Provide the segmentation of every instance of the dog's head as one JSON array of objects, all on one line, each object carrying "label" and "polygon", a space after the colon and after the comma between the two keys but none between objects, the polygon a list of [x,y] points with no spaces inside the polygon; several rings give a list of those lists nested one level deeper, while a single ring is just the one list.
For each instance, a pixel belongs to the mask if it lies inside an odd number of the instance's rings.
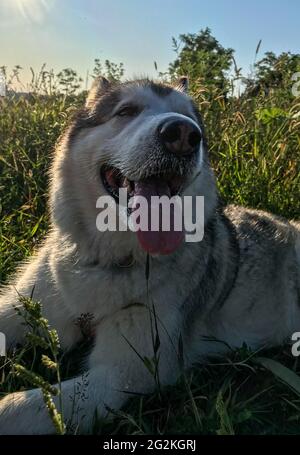
[{"label": "dog's head", "polygon": [[[99,233],[95,232],[96,200],[102,195],[111,195],[118,204],[119,188],[126,188],[129,196],[141,195],[148,199],[152,196],[169,196],[191,194],[204,194],[201,188],[210,182],[211,198],[214,191],[209,170],[203,124],[198,110],[187,92],[187,78],[181,78],[174,87],[145,79],[119,83],[110,83],[104,77],[95,81],[86,101],[85,107],[78,114],[68,131],[55,161],[53,170],[52,203],[54,221],[68,233],[74,232],[69,223],[73,222],[95,240],[95,236],[100,238]],[[129,247],[136,244],[135,236],[117,233],[112,244],[121,237]],[[204,171],[198,182],[194,178],[200,171]]]}]

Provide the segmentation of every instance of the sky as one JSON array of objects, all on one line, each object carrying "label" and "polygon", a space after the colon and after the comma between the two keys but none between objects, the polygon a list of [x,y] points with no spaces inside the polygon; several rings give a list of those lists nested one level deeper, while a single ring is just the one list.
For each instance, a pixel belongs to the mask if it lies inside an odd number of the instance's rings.
[{"label": "sky", "polygon": [[158,71],[165,71],[175,55],[172,49],[172,36],[177,37],[183,33],[194,33],[207,26],[223,46],[235,49],[235,57],[239,67],[243,67],[243,73],[247,75],[254,60],[255,50],[260,38],[262,42],[259,56],[270,50],[275,52],[290,51],[300,53],[300,0],[252,0],[248,1],[234,0],[155,0],[148,1],[128,0],[0,0],[0,66],[4,65],[11,69],[17,63],[24,68],[23,78],[29,81],[29,66],[37,70],[45,63],[56,71],[71,66],[85,78],[87,71],[92,69],[94,58],[109,59],[117,63],[123,61],[126,71],[124,76],[145,75],[155,77],[154,61],[157,61]]}]

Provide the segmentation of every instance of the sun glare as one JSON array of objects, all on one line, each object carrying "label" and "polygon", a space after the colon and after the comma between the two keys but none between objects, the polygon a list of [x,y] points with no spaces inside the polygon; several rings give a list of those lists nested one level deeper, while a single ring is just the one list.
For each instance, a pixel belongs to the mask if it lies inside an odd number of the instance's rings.
[{"label": "sun glare", "polygon": [[51,8],[53,4],[54,0],[10,0],[6,2],[10,9],[13,13],[15,15],[21,16],[24,20],[30,22],[41,23]]}]

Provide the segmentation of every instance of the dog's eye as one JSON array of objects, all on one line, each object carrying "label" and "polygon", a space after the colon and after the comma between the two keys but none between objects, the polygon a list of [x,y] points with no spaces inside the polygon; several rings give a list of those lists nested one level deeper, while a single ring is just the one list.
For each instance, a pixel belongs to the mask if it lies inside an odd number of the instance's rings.
[{"label": "dog's eye", "polygon": [[118,116],[123,117],[128,116],[130,117],[135,116],[139,113],[139,109],[137,106],[129,105],[128,106],[124,106],[119,109],[116,113],[115,115]]}]

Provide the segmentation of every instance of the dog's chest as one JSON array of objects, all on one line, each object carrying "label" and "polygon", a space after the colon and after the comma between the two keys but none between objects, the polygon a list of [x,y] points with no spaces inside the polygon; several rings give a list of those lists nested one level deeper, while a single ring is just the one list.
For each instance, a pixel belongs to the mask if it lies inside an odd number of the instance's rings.
[{"label": "dog's chest", "polygon": [[188,289],[186,286],[180,287],[178,280],[170,280],[169,273],[165,268],[160,269],[158,273],[153,273],[147,280],[144,268],[136,266],[125,268],[116,266],[108,269],[93,267],[81,267],[69,272],[64,271],[64,273],[61,277],[61,285],[62,295],[64,303],[75,318],[85,313],[93,315],[95,321],[99,321],[104,317],[135,303],[145,304],[145,305],[154,303],[159,306],[170,307],[170,309],[179,308],[183,302]]}]

